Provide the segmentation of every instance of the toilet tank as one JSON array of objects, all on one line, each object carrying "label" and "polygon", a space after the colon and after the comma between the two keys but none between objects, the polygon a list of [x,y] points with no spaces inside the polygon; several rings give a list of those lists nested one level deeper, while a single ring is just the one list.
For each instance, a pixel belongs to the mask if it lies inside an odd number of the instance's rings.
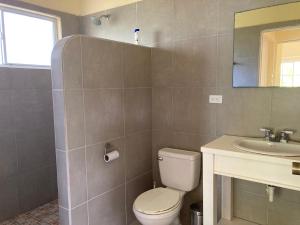
[{"label": "toilet tank", "polygon": [[179,190],[187,192],[192,190],[197,187],[199,183],[201,162],[201,156],[199,152],[195,152],[183,150],[168,148],[160,149],[158,155],[159,163],[159,167],[161,179],[163,184],[168,187]]}]

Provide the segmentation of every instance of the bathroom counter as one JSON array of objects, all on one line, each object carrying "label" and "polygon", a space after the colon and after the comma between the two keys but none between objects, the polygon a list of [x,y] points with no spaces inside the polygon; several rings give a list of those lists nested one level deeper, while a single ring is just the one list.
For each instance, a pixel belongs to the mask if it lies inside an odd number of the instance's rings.
[{"label": "bathroom counter", "polygon": [[225,135],[209,143],[201,148],[201,151],[204,153],[216,154],[220,155],[229,156],[233,156],[251,159],[256,160],[254,159],[267,161],[271,163],[273,162],[276,163],[286,163],[288,164],[292,162],[300,162],[300,157],[291,157],[273,156],[258,154],[251,153],[249,152],[243,151],[234,146],[233,147],[234,142],[239,140],[246,139],[247,139],[247,137],[243,137],[229,136]]},{"label": "bathroom counter", "polygon": [[300,157],[290,157],[272,156],[252,153],[241,150],[233,145],[235,142],[246,137],[223,136],[200,148],[203,154],[203,183],[204,221],[204,225],[217,225],[217,204],[216,175],[222,176],[222,219],[221,225],[250,225],[247,222],[233,218],[232,183],[232,178],[240,179],[293,190],[300,191],[300,176],[293,174],[293,163],[300,163]]}]

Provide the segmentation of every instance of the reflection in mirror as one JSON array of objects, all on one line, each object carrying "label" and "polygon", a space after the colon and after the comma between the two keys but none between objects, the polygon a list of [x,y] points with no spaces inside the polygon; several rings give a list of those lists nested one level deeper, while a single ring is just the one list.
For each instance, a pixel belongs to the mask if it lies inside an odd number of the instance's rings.
[{"label": "reflection in mirror", "polygon": [[288,4],[242,12],[235,15],[234,55],[233,78],[233,87],[300,87],[300,2]]}]

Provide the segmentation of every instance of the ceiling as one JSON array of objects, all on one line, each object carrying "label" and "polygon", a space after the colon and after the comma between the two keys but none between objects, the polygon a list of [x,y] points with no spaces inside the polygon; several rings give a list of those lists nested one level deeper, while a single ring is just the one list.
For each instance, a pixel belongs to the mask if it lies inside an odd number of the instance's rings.
[{"label": "ceiling", "polygon": [[293,3],[286,4],[270,7],[262,8],[248,11],[239,13],[236,14],[235,19],[235,28],[239,28],[257,26],[265,24],[284,22],[296,20],[300,20],[300,2],[297,2]]},{"label": "ceiling", "polygon": [[82,16],[109,9],[129,4],[140,1],[142,0],[50,0],[52,1],[44,0],[21,0],[24,2],[40,6],[51,9],[69,13],[74,15],[78,15]]}]

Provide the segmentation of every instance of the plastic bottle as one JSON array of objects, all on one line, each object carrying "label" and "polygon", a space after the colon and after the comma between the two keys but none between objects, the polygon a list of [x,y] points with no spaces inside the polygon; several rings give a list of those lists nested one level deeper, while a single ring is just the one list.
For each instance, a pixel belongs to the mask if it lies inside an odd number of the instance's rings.
[{"label": "plastic bottle", "polygon": [[135,44],[138,45],[139,43],[139,35],[140,29],[139,28],[135,28],[134,31],[134,36]]}]

